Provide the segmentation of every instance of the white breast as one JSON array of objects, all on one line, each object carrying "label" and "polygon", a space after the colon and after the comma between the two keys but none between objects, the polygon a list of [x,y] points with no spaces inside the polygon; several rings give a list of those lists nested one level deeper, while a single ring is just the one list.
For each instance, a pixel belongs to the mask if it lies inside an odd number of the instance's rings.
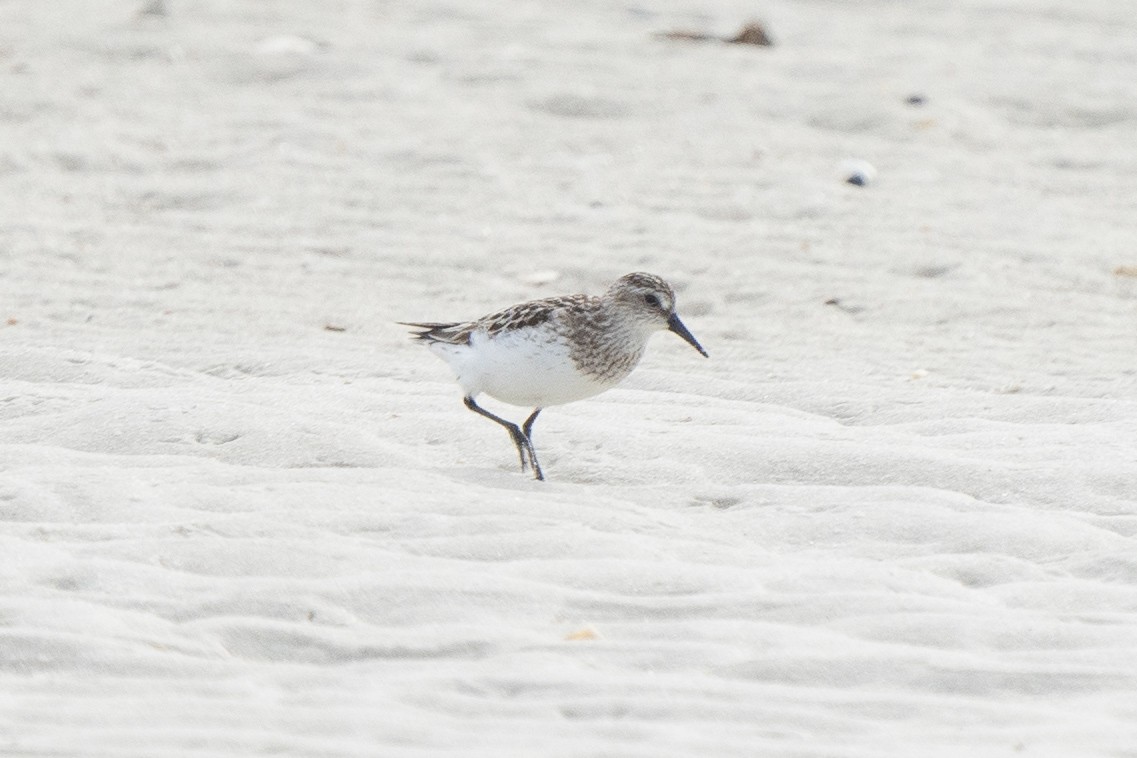
[{"label": "white breast", "polygon": [[470,345],[431,344],[432,351],[448,363],[455,372],[459,383],[467,395],[486,394],[502,402],[525,407],[544,407],[566,403],[596,395],[619,382],[597,382],[580,373],[571,358],[569,346],[552,330],[533,327],[507,332],[500,332],[492,338],[480,331],[474,332]]}]

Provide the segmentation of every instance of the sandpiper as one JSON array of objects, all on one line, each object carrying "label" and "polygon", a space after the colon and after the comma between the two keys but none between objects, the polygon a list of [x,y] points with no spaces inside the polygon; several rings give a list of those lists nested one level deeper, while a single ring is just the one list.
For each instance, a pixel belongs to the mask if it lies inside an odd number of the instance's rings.
[{"label": "sandpiper", "polygon": [[[681,321],[675,310],[675,293],[668,283],[656,275],[637,272],[625,275],[612,284],[601,297],[578,294],[546,298],[519,304],[470,322],[440,323],[398,322],[419,329],[413,334],[453,369],[463,390],[465,407],[505,427],[518,451],[523,472],[531,465],[536,479],[544,479],[531,438],[533,423],[544,408],[594,396],[619,384],[639,363],[652,332],[670,329],[707,358],[708,354]],[[520,426],[483,409],[474,400],[481,392],[504,403],[535,409]]]}]

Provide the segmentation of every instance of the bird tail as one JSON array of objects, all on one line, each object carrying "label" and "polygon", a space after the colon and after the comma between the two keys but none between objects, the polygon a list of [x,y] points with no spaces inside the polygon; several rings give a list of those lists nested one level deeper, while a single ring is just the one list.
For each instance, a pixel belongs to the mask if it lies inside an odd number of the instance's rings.
[{"label": "bird tail", "polygon": [[417,340],[430,343],[439,342],[453,344],[468,344],[470,335],[470,325],[459,322],[450,323],[430,322],[395,322],[401,325],[411,327],[418,331],[412,331],[412,337]]}]

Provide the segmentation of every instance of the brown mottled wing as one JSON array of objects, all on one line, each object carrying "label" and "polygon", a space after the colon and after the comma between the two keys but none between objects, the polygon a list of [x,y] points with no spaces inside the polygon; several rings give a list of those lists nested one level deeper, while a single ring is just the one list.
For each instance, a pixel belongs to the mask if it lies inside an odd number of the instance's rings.
[{"label": "brown mottled wing", "polygon": [[541,325],[553,318],[565,308],[586,308],[599,299],[584,295],[569,295],[541,299],[519,304],[483,317],[474,322],[441,323],[437,322],[396,322],[420,330],[412,333],[416,339],[428,342],[439,342],[459,345],[469,344],[471,335],[475,330],[481,330],[491,336],[502,332]]},{"label": "brown mottled wing", "polygon": [[476,323],[476,327],[484,330],[491,336],[503,332],[538,326],[547,322],[565,308],[586,306],[594,298],[584,295],[569,295],[541,299],[519,304],[479,319]]}]

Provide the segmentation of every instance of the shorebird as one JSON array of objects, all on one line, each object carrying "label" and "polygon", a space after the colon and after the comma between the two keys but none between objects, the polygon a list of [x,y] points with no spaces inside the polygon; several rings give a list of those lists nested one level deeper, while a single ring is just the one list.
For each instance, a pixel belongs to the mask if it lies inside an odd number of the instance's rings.
[{"label": "shorebird", "polygon": [[[532,441],[532,426],[543,409],[591,397],[618,385],[638,365],[652,333],[669,329],[687,342],[706,358],[708,354],[681,321],[675,310],[675,292],[665,280],[653,274],[638,272],[621,277],[601,296],[578,294],[546,298],[522,303],[468,322],[398,322],[416,329],[413,336],[454,369],[467,408],[505,427],[518,451],[522,472],[532,467],[535,479],[544,479]],[[533,408],[532,412],[520,426],[479,407],[475,399],[481,393],[511,405]]]}]

